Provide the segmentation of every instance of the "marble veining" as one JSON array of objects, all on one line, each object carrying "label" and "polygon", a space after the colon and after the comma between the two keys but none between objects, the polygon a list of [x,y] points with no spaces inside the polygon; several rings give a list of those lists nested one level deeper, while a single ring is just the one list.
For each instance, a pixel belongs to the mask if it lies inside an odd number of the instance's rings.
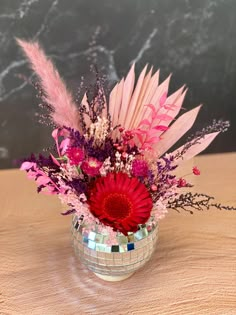
[{"label": "marble veining", "polygon": [[235,100],[236,96],[235,82],[236,74],[236,2],[232,0],[204,0],[199,1],[181,0],[177,1],[171,0],[121,0],[116,2],[108,0],[95,1],[91,0],[22,0],[0,1],[0,168],[13,167],[13,161],[33,152],[38,152],[51,143],[49,138],[50,132],[47,128],[43,129],[37,122],[37,102],[34,89],[21,77],[34,78],[22,53],[15,43],[15,37],[40,41],[48,54],[52,58],[68,85],[75,95],[82,75],[87,81],[91,80],[90,64],[95,63],[111,83],[110,87],[126,73],[130,65],[135,61],[138,72],[147,63],[161,69],[161,81],[170,73],[173,73],[170,90],[174,90],[186,83],[190,88],[184,107],[189,109],[200,103],[206,104],[196,125],[199,129],[214,118],[232,119],[232,126],[229,132],[217,139],[207,152],[236,151],[236,126],[233,121],[236,116]]},{"label": "marble veining", "polygon": [[151,42],[152,40],[155,36],[158,30],[159,29],[155,28],[153,30],[148,37],[144,42],[144,43],[140,50],[139,50],[137,55],[134,59],[130,61],[130,65],[133,65],[131,64],[136,63],[140,61],[143,56],[143,55],[146,51],[152,47]]}]

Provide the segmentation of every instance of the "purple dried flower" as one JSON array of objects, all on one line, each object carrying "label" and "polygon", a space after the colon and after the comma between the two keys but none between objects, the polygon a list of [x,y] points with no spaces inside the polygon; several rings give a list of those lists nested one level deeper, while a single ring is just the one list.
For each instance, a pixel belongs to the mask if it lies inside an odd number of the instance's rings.
[{"label": "purple dried flower", "polygon": [[76,191],[78,194],[79,195],[86,192],[87,188],[87,185],[85,181],[81,179],[76,179],[78,178],[71,180],[73,181],[68,181],[66,184]]}]

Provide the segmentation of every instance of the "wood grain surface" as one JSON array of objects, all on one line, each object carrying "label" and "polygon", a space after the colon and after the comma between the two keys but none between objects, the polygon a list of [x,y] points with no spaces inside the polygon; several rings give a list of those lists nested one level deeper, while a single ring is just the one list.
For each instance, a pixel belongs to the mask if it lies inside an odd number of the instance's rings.
[{"label": "wood grain surface", "polygon": [[[58,200],[50,196],[38,195],[35,191],[35,183],[27,180],[25,174],[17,170],[0,171],[0,196],[1,200],[0,221],[0,314],[68,315],[73,314],[128,314],[137,315],[142,314],[185,315],[236,315],[236,212],[213,210],[194,214],[170,212],[166,219],[160,222],[160,234],[157,248],[154,255],[149,263],[129,279],[119,283],[109,283],[99,279],[80,264],[74,254],[70,244],[70,217],[63,217],[59,214],[62,208]],[[194,162],[202,170],[202,175],[195,178],[196,190],[215,195],[219,201],[236,206],[236,153],[197,157]]]}]

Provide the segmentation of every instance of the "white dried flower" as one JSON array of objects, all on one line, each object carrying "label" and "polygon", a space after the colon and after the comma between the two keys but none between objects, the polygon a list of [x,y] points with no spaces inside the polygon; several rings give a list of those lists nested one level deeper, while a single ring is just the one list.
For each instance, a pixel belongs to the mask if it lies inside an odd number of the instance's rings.
[{"label": "white dried flower", "polygon": [[103,163],[103,164],[99,171],[102,176],[107,176],[105,175],[109,172],[112,172],[114,169],[115,168],[111,166],[111,164],[110,157],[108,157]]},{"label": "white dried flower", "polygon": [[116,160],[119,160],[120,162],[121,156],[121,155],[117,150],[115,154]]},{"label": "white dried flower", "polygon": [[103,142],[107,136],[108,134],[109,125],[109,121],[104,117],[100,118],[98,115],[97,120],[97,122],[91,124],[89,128],[89,133],[90,137],[94,137],[95,142]]},{"label": "white dried flower", "polygon": [[65,163],[61,165],[60,170],[60,177],[70,179],[68,180],[73,180],[71,179],[75,178],[79,177],[77,168],[75,167],[77,166],[71,165],[69,163]]}]

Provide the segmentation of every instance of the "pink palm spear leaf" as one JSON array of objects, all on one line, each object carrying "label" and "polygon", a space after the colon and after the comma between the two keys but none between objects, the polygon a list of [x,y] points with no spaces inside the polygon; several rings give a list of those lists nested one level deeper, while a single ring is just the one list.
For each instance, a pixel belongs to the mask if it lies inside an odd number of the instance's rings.
[{"label": "pink palm spear leaf", "polygon": [[[156,73],[152,74],[152,69],[147,73],[147,66],[142,70],[135,87],[135,81],[134,64],[130,70],[126,78],[122,80],[112,89],[109,100],[109,109],[112,119],[113,125],[120,125],[127,130],[131,130],[136,136],[138,143],[144,149],[154,149],[160,157],[166,152],[193,126],[200,109],[201,105],[185,113],[175,120],[181,108],[187,91],[184,86],[169,96],[167,97],[170,79],[170,75],[163,83],[159,84],[159,69]],[[185,148],[182,160],[186,160],[191,158],[206,148],[214,139],[219,132],[213,132],[198,138],[195,144],[189,143],[173,152],[176,154]]]}]

